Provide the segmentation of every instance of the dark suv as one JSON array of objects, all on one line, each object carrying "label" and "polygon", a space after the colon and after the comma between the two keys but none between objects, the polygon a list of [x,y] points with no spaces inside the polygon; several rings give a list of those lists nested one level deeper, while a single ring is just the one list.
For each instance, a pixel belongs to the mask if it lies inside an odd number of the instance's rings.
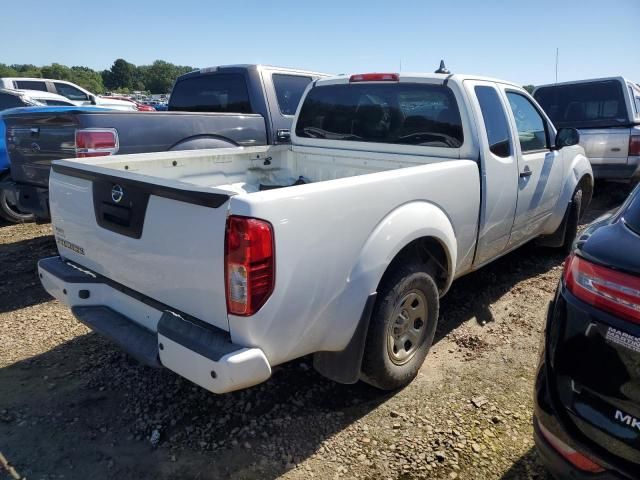
[{"label": "dark suv", "polygon": [[544,346],[538,370],[535,391],[536,404],[534,421],[535,441],[544,463],[556,478],[597,479],[640,479],[640,185],[615,214],[595,220],[576,241],[573,251],[566,261],[562,278],[548,312]]}]

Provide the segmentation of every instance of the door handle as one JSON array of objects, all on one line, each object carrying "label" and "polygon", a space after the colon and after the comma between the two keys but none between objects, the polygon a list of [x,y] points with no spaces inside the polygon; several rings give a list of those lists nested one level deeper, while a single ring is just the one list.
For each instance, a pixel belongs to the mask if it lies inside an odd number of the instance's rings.
[{"label": "door handle", "polygon": [[520,178],[524,178],[529,177],[532,175],[532,171],[528,168],[519,174]]}]

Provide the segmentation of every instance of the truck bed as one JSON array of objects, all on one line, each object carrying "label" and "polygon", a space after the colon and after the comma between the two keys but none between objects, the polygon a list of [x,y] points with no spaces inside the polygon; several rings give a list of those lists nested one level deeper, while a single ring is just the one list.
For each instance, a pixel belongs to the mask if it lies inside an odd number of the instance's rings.
[{"label": "truck bed", "polygon": [[[449,246],[457,252],[451,259],[453,269],[469,268],[473,256],[480,199],[479,167],[475,161],[414,155],[393,154],[295,146],[260,147],[155,153],[54,162],[50,186],[53,226],[61,255],[102,276],[187,314],[237,335],[241,344],[252,345],[260,339],[242,331],[242,321],[232,328],[226,310],[224,275],[224,245],[226,218],[229,214],[261,218],[273,224],[276,247],[276,291],[287,291],[298,268],[310,269],[319,283],[304,286],[308,311],[318,318],[308,320],[311,330],[326,331],[326,315],[336,322],[335,308],[362,309],[362,305],[337,306],[336,299],[325,297],[332,292],[317,285],[343,282],[357,273],[349,272],[372,231],[393,219],[384,219],[400,207],[427,203],[446,210],[454,225],[459,225],[458,244]],[[265,353],[275,364],[291,354],[306,354],[291,335],[291,344],[266,346]],[[338,348],[343,335],[328,336],[324,332],[313,345],[319,349]],[[274,297],[255,316],[273,315],[278,306]],[[325,265],[306,265],[315,258],[334,258]],[[123,200],[114,203],[113,187],[122,188]],[[157,319],[147,319],[144,327],[155,330]],[[368,292],[357,292],[353,298],[365,299]],[[278,315],[290,314],[281,304]],[[303,176],[305,185],[291,186]],[[259,334],[272,323],[267,321],[261,325]],[[377,259],[374,268],[380,267],[386,259]],[[455,177],[456,186],[446,184]],[[428,226],[431,221],[415,219]],[[355,281],[350,288],[362,288]]]},{"label": "truck bed", "polygon": [[[149,180],[162,186],[224,193],[229,195],[248,194],[271,189],[292,186],[298,181],[305,183],[313,183],[408,167],[450,161],[454,159],[409,155],[377,154],[370,152],[349,152],[281,145],[273,146],[203,150],[184,152],[166,152],[132,155],[125,157],[101,157],[90,159],[83,159],[82,164],[87,165],[86,169],[107,175],[114,174],[124,179],[130,178],[140,181]],[[83,168],[76,161],[58,161],[58,167]]]}]

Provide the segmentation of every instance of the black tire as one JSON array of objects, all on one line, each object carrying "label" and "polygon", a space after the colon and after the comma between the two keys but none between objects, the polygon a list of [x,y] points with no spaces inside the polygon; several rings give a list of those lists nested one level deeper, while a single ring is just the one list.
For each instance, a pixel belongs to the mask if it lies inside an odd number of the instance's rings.
[{"label": "black tire", "polygon": [[579,185],[573,195],[572,201],[568,208],[569,208],[567,216],[565,234],[563,242],[560,248],[562,252],[568,254],[571,250],[577,234],[579,222],[581,215],[583,191]]},{"label": "black tire", "polygon": [[[385,275],[379,287],[377,299],[372,314],[363,357],[361,379],[372,386],[385,390],[394,390],[404,387],[414,379],[423,363],[432,344],[437,324],[439,312],[439,298],[438,289],[431,274],[424,271],[424,265],[407,263],[399,265]],[[425,310],[421,313],[419,304],[423,301]],[[408,326],[407,334],[403,337],[401,333]],[[406,340],[410,335],[416,341]]]},{"label": "black tire", "polygon": [[[34,215],[20,211],[11,199],[12,196],[5,189],[0,189],[0,216],[11,223],[25,223],[34,221]],[[7,174],[0,177],[0,181],[4,181],[9,179],[9,175]]]}]

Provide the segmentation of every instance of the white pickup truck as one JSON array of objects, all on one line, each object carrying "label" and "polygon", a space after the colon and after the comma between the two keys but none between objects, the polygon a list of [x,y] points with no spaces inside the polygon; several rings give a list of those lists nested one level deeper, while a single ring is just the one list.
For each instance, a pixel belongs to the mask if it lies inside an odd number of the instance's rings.
[{"label": "white pickup truck", "polygon": [[156,153],[55,161],[50,181],[50,199],[54,231],[60,256],[39,261],[39,274],[46,291],[69,306],[78,319],[115,342],[145,364],[166,367],[212,392],[221,393],[255,385],[268,379],[274,366],[313,353],[315,369],[335,381],[352,384],[360,379],[385,390],[406,386],[416,375],[432,343],[439,312],[439,300],[455,279],[540,236],[547,245],[568,248],[575,235],[578,219],[592,197],[593,173],[574,129],[556,130],[537,103],[519,85],[475,76],[435,74],[364,74],[312,81],[295,116],[290,145]]}]

